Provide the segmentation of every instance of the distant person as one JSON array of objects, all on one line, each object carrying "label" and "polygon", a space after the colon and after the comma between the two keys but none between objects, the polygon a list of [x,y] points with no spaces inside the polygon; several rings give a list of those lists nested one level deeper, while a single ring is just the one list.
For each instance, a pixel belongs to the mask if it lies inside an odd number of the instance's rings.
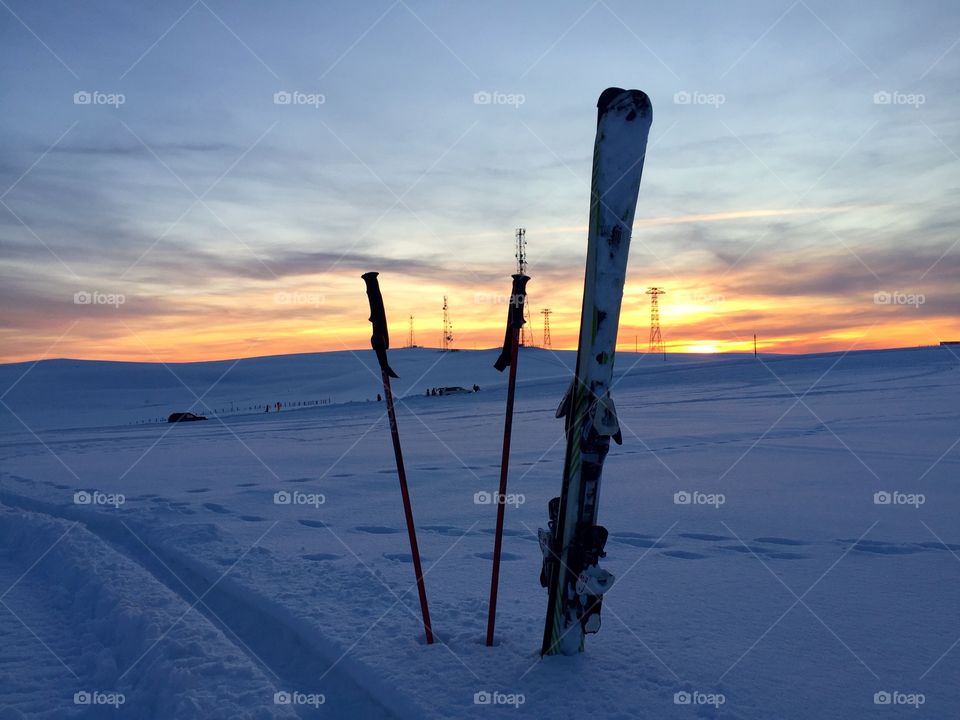
[{"label": "distant person", "polygon": [[269,405],[265,405],[265,412],[268,413],[269,413]]},{"label": "distant person", "polygon": [[475,384],[473,386],[473,392],[477,393],[480,389],[479,385]]},{"label": "distant person", "polygon": [[425,393],[425,395],[429,397],[430,395],[430,389],[428,388]]},{"label": "distant person", "polygon": [[377,396],[377,402],[381,402],[382,400],[381,394],[378,393]]}]

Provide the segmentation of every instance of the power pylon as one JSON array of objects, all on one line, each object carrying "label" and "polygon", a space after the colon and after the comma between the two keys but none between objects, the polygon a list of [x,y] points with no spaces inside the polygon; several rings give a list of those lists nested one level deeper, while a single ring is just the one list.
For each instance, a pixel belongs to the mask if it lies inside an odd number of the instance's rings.
[{"label": "power pylon", "polygon": [[409,319],[409,329],[408,348],[415,348],[416,346],[415,342],[414,325],[414,316],[410,314]]},{"label": "power pylon", "polygon": [[443,331],[441,347],[442,351],[447,351],[452,350],[453,340],[453,333],[448,304],[448,298],[445,294],[443,297]]},{"label": "power pylon", "polygon": [[658,296],[665,294],[667,292],[659,287],[651,287],[645,292],[652,297],[650,303],[651,313],[649,347],[648,352],[661,354],[665,353],[660,324]]},{"label": "power pylon", "polygon": [[543,343],[542,347],[548,349],[552,348],[552,344],[549,318],[552,312],[553,311],[547,307],[540,311],[543,316]]}]

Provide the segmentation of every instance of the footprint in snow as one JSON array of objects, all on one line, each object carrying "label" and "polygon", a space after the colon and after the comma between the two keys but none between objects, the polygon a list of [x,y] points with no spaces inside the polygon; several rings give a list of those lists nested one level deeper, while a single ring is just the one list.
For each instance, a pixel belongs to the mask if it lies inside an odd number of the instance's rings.
[{"label": "footprint in snow", "polygon": [[360,532],[375,534],[392,534],[401,532],[399,529],[381,526],[358,526],[353,529]]},{"label": "footprint in snow", "polygon": [[337,473],[339,474],[334,474],[329,477],[338,478],[345,478],[354,477],[354,473]]},{"label": "footprint in snow", "polygon": [[419,526],[422,530],[435,533],[442,535],[454,537],[460,537],[466,534],[465,530],[453,526],[439,525],[430,525],[428,526]]},{"label": "footprint in snow", "polygon": [[774,537],[761,537],[754,539],[754,542],[791,546],[798,546],[807,545],[810,543],[804,541],[786,538]]},{"label": "footprint in snow", "polygon": [[[679,537],[696,540],[705,541],[728,541],[734,539],[729,537],[703,533],[680,533]],[[763,541],[759,539],[756,541]]]},{"label": "footprint in snow", "polygon": [[254,515],[241,515],[239,519],[249,522],[260,522],[265,521],[266,518],[260,516]]},{"label": "footprint in snow", "polygon": [[220,514],[231,514],[231,511],[219,504],[210,502],[212,503],[203,503],[203,507],[213,512]]},{"label": "footprint in snow", "polygon": [[287,480],[286,482],[291,483],[302,483],[311,482],[315,478],[305,477],[300,478],[295,478]]},{"label": "footprint in snow", "polygon": [[619,538],[626,538],[649,539],[656,539],[658,536],[652,535],[633,532],[623,531],[621,532],[610,533],[610,537]]},{"label": "footprint in snow", "polygon": [[937,542],[922,542],[918,544],[922,547],[929,549],[960,551],[960,545],[956,544]]},{"label": "footprint in snow", "polygon": [[661,541],[646,539],[622,538],[616,538],[618,542],[636,547],[645,548],[650,548],[669,547],[671,544]]},{"label": "footprint in snow", "polygon": [[210,488],[204,488],[206,487],[202,488],[189,489],[185,492],[189,493],[194,494],[206,493],[210,491]]},{"label": "footprint in snow", "polygon": [[240,483],[235,486],[238,487],[245,487],[243,488],[253,487],[257,486],[260,483],[252,482],[247,482],[243,483]]},{"label": "footprint in snow", "polygon": [[314,553],[301,556],[303,559],[316,562],[333,561],[341,558],[342,556],[336,554],[326,553]]},{"label": "footprint in snow", "polygon": [[318,520],[301,519],[297,522],[306,527],[322,529],[326,528],[327,524],[323,522]]},{"label": "footprint in snow", "polygon": [[[522,556],[505,552],[501,552],[501,560],[506,561],[514,561],[523,559]],[[474,557],[485,560],[493,560],[493,552],[481,552],[474,554]]]},{"label": "footprint in snow", "polygon": [[678,559],[691,560],[704,559],[708,556],[697,553],[679,550],[667,550],[659,554]]}]

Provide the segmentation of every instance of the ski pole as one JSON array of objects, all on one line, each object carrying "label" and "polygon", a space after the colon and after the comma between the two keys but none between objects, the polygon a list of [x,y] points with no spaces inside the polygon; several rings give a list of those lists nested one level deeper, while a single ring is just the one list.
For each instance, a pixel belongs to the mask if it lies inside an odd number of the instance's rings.
[{"label": "ski pole", "polygon": [[433,636],[421,563],[401,447],[390,379],[399,377],[388,364],[386,352],[389,347],[389,339],[384,304],[379,285],[377,272],[369,272],[362,275],[369,301],[371,314],[369,319],[373,327],[371,343],[380,365],[389,422],[410,545],[427,645],[433,643]]},{"label": "ski pole", "polygon": [[524,321],[524,307],[527,283],[530,277],[520,274],[514,274],[504,342],[501,354],[493,366],[501,372],[509,365],[510,369],[508,383],[499,487],[496,499],[497,515],[486,641],[487,646],[493,646],[498,590],[508,471],[518,359],[519,337]]}]

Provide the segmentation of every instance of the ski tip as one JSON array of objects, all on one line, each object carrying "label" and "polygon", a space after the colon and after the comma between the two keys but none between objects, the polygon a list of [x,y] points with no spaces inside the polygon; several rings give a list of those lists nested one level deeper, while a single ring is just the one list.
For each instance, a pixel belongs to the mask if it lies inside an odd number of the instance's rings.
[{"label": "ski tip", "polygon": [[633,89],[627,90],[616,87],[610,87],[603,91],[598,100],[598,119],[611,110],[615,108],[628,106],[634,111],[641,115],[648,115],[652,109],[652,104],[647,94],[640,90]]}]

